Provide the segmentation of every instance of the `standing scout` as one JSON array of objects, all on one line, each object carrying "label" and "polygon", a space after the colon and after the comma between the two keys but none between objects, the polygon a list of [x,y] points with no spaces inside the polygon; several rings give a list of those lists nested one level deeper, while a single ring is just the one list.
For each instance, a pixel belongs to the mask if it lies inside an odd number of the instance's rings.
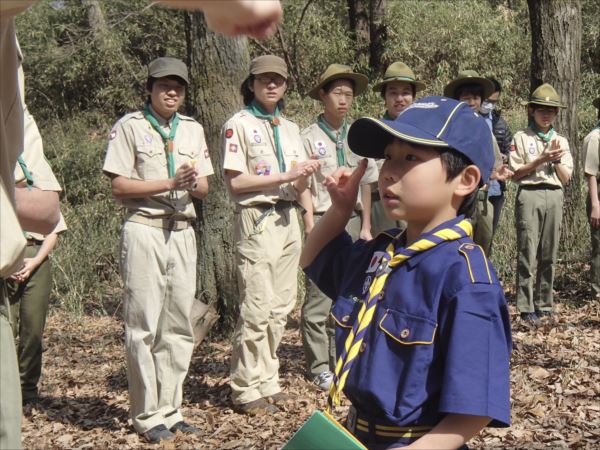
[{"label": "standing scout", "polygon": [[353,174],[340,170],[325,180],[333,204],[309,235],[301,257],[301,265],[314,282],[335,301],[331,312],[336,322],[336,346],[338,360],[329,398],[329,410],[338,402],[342,391],[352,403],[346,427],[369,449],[400,448],[459,448],[486,425],[506,426],[510,423],[509,362],[511,342],[508,308],[494,269],[479,246],[470,239],[472,225],[464,214],[471,210],[480,184],[489,177],[493,166],[492,137],[483,119],[463,103],[443,97],[425,97],[411,105],[394,121],[365,118],[357,120],[350,129],[348,139],[351,149],[364,157],[386,158],[379,176],[379,187],[388,218],[407,221],[406,231],[390,230],[369,242],[352,242],[344,229],[355,202],[359,181],[365,169],[364,161]]},{"label": "standing scout", "polygon": [[[416,98],[416,93],[425,89],[426,85],[424,82],[417,80],[412,69],[402,62],[394,62],[387,68],[382,81],[378,82],[373,88],[373,91],[379,92],[384,101],[386,110],[382,118],[388,120],[395,120],[399,114],[414,102]],[[387,218],[381,200],[376,182],[372,188],[372,234],[375,235],[388,229],[396,227],[403,230],[405,227],[405,223],[401,221],[396,222],[392,221]],[[377,160],[378,169],[381,169],[384,160]]]},{"label": "standing scout", "polygon": [[207,176],[213,172],[202,126],[193,119],[176,113],[183,101],[188,83],[188,71],[184,63],[174,57],[157,58],[149,64],[146,88],[150,96],[143,110],[128,114],[118,121],[111,131],[103,170],[111,179],[113,195],[127,210],[120,241],[120,263],[124,286],[124,312],[128,377],[131,416],[135,430],[151,442],[174,439],[174,432],[197,433],[196,428],[184,422],[181,411],[183,385],[193,349],[193,331],[190,316],[195,294],[197,253],[194,228],[195,213],[191,197],[203,198],[208,192]]},{"label": "standing scout", "polygon": [[550,84],[543,84],[533,91],[528,102],[523,103],[527,106],[530,123],[528,127],[515,133],[511,146],[510,164],[514,172],[513,179],[519,186],[516,198],[515,209],[518,254],[517,261],[517,308],[522,319],[534,323],[539,322],[539,316],[551,316],[553,312],[553,283],[559,243],[563,204],[563,187],[569,182],[573,169],[573,161],[567,140],[556,132],[552,125],[560,108],[565,108],[555,90]]},{"label": "standing scout", "polygon": [[590,223],[591,243],[591,282],[593,293],[597,298],[600,297],[600,188],[600,96],[593,101],[593,105],[598,109],[598,122],[595,127],[586,137],[583,143],[584,161],[584,171],[588,186],[587,211]]},{"label": "standing scout", "polygon": [[226,122],[222,130],[225,178],[231,199],[235,205],[234,233],[240,302],[240,313],[234,333],[231,363],[231,376],[232,400],[237,411],[248,414],[274,413],[279,410],[276,405],[285,402],[290,398],[281,391],[279,380],[279,361],[276,354],[287,319],[297,300],[297,268],[301,245],[301,233],[296,206],[298,200],[303,204],[310,203],[310,194],[307,189],[308,178],[319,165],[318,161],[306,159],[297,125],[281,116],[282,99],[287,87],[288,69],[282,58],[272,55],[263,55],[252,60],[248,77],[242,82],[241,91],[245,107]]},{"label": "standing scout", "polygon": [[[487,256],[490,252],[493,236],[493,208],[488,199],[489,183],[493,181],[505,181],[513,174],[504,163],[496,141],[492,133],[493,141],[493,153],[495,161],[494,166],[488,182],[479,189],[476,205],[476,212],[473,219],[474,220],[473,241],[482,246]],[[466,70],[459,73],[457,78],[446,84],[443,95],[467,103],[475,113],[480,113],[482,100],[488,98],[494,91],[494,84],[486,78],[480,76],[476,71]]]},{"label": "standing scout", "polygon": [[[317,117],[316,122],[305,129],[301,134],[307,158],[318,160],[320,164],[320,171],[312,175],[310,189],[312,201],[306,207],[304,218],[305,230],[308,234],[319,219],[331,205],[331,200],[323,181],[340,167],[356,168],[361,159],[348,149],[346,136],[349,126],[347,115],[352,105],[354,96],[364,93],[369,79],[364,75],[352,72],[350,67],[339,64],[331,64],[322,75],[318,83],[308,94],[312,98],[323,102],[324,112]],[[335,363],[335,351],[333,344],[331,322],[328,318],[331,307],[331,300],[308,279],[306,297],[302,310],[302,334],[307,374],[320,389],[328,390],[333,375],[331,371]],[[361,189],[367,188],[365,193],[359,196],[354,212],[345,228],[353,239],[370,238],[370,209],[361,200],[366,197],[370,201],[370,183],[376,182],[378,173],[375,163],[371,161],[367,172],[361,181]]]},{"label": "standing scout", "polygon": [[[56,245],[59,234],[67,229],[62,214],[61,219],[53,231],[47,235],[25,231],[27,245],[23,266],[11,276],[11,280],[8,284],[9,299],[11,306],[13,333],[18,339],[17,351],[23,404],[35,401],[38,397],[38,383],[41,375],[42,363],[42,343],[51,290],[53,282],[51,261],[49,255]],[[19,158],[14,172],[16,187],[21,188],[58,192],[62,190],[44,155],[42,139],[34,119],[25,106],[24,117],[24,152]]]}]

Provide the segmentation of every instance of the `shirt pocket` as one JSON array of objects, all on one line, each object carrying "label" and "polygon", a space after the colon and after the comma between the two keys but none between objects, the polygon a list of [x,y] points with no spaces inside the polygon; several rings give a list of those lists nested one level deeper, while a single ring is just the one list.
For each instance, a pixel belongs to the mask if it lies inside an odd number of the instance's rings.
[{"label": "shirt pocket", "polygon": [[331,310],[330,315],[335,324],[335,329],[336,351],[338,358],[341,351],[344,347],[345,340],[357,319],[361,307],[363,303],[358,297],[350,296],[352,297],[338,297]]},{"label": "shirt pocket", "polygon": [[429,345],[433,343],[437,327],[437,323],[431,320],[389,309],[387,309],[379,323],[379,328],[387,337],[401,345]]},{"label": "shirt pocket", "polygon": [[138,173],[143,180],[150,180],[161,179],[167,177],[166,164],[167,166],[166,156],[162,147],[147,145],[138,145],[136,155],[136,169]]},{"label": "shirt pocket", "polygon": [[178,166],[183,164],[188,163],[193,159],[197,158],[199,156],[195,149],[191,147],[180,147],[177,151]]}]

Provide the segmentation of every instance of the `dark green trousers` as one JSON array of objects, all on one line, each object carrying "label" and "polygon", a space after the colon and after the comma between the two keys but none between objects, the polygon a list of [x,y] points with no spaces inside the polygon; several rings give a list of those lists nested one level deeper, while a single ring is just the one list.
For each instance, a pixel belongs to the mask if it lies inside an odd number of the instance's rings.
[{"label": "dark green trousers", "polygon": [[[17,351],[22,392],[24,401],[36,398],[38,394],[37,386],[41,375],[42,363],[42,343],[52,284],[52,275],[50,259],[45,259],[24,283],[8,282],[8,288],[14,337],[18,340]],[[27,246],[25,257],[29,258],[34,257],[39,249],[39,245]]]},{"label": "dark green trousers", "polygon": [[0,449],[21,449],[21,427],[22,405],[21,392],[19,384],[19,373],[14,341],[11,331],[11,327],[9,319],[8,299],[4,280],[0,278]]},{"label": "dark green trousers", "polygon": [[[594,228],[590,226],[591,244],[591,268],[590,279],[593,291],[596,295],[600,295],[600,228]],[[588,193],[587,200],[587,215],[589,221],[591,210],[591,206]],[[597,187],[600,190],[600,182]],[[599,192],[599,200],[600,198],[600,191]]]},{"label": "dark green trousers", "polygon": [[553,189],[519,188],[515,203],[515,207],[518,255],[517,260],[516,302],[519,313],[553,311],[553,285],[555,273],[555,264],[558,253],[563,204],[563,189]]},{"label": "dark green trousers", "polygon": [[493,221],[494,209],[487,196],[487,192],[479,191],[476,202],[476,208],[473,219],[473,241],[482,247],[486,255],[489,256],[493,237]]},{"label": "dark green trousers", "polygon": [[[333,301],[323,293],[310,279],[306,278],[306,294],[301,316],[301,329],[307,377],[313,378],[327,370],[333,370],[335,366],[335,349],[334,338],[335,330],[329,314]],[[361,226],[360,216],[353,216],[346,226],[346,230],[354,240],[358,239]],[[315,215],[315,222],[320,218]]]}]

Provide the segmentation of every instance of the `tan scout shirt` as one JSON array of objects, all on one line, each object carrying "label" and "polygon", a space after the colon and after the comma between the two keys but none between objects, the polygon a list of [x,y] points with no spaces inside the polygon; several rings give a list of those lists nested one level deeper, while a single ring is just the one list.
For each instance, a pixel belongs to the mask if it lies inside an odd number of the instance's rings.
[{"label": "tan scout shirt", "polygon": [[[517,131],[513,137],[510,149],[510,166],[511,170],[515,171],[538,158],[547,144],[534,132],[529,128]],[[547,184],[562,187],[562,184],[556,173],[552,163],[539,165],[532,174],[531,173],[516,182],[521,185],[530,185]],[[561,149],[566,149],[567,151],[562,158],[561,163],[567,170],[570,176],[573,170],[573,161],[566,138],[555,133],[553,140],[558,140]]]},{"label": "tan scout shirt", "polygon": [[[109,135],[109,141],[103,168],[104,172],[132,179],[148,181],[169,179],[167,157],[161,136],[144,117],[143,112],[139,111],[125,115],[115,124]],[[174,149],[175,170],[185,163],[195,160],[198,176],[202,177],[214,174],[202,126],[191,117],[179,115],[180,121],[176,131]],[[127,209],[130,214],[139,214],[147,217],[158,218],[173,217],[182,219],[195,218],[195,213],[190,194],[186,190],[167,192],[144,198],[132,198],[119,200]],[[168,135],[171,124],[156,115],[158,121]]]},{"label": "tan scout shirt", "polygon": [[[328,192],[323,183],[326,177],[330,175],[339,168],[337,158],[336,145],[325,133],[319,126],[318,123],[313,123],[302,131],[301,136],[305,152],[307,158],[313,158],[318,159],[321,165],[320,170],[312,175],[310,187],[314,211],[316,213],[325,213],[331,205],[331,200]],[[369,184],[377,181],[378,177],[378,170],[374,160],[368,158],[368,165],[367,170],[361,181],[361,185]],[[344,153],[347,167],[353,170],[358,166],[362,158],[351,151],[347,143],[347,139],[344,142]],[[362,210],[362,205],[360,192],[357,201],[356,210]]]},{"label": "tan scout shirt", "polygon": [[17,158],[23,149],[23,111],[19,94],[17,74],[19,63],[13,16],[23,11],[35,2],[29,1],[0,1],[0,155],[0,277],[4,278],[10,275],[20,268],[26,243],[14,209],[14,171]]},{"label": "tan scout shirt", "polygon": [[594,176],[600,181],[600,129],[595,127],[585,138],[583,142],[584,166],[584,174]]},{"label": "tan scout shirt", "polygon": [[[224,125],[221,132],[221,138],[223,145],[223,169],[251,175],[265,175],[280,173],[275,144],[271,124],[266,120],[257,118],[246,110],[241,110],[229,119]],[[279,135],[286,168],[287,172],[296,164],[306,160],[300,137],[299,129],[296,124],[280,116]],[[267,203],[273,204],[280,200],[297,200],[297,194],[291,182],[266,190],[236,195],[230,191],[230,198],[234,203],[244,206],[250,206]]]}]

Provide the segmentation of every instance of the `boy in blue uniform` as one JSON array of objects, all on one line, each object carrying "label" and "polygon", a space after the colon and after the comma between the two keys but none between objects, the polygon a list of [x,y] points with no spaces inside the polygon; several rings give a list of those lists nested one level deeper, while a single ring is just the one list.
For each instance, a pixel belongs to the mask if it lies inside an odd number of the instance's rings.
[{"label": "boy in blue uniform", "polygon": [[364,118],[355,122],[349,130],[348,141],[353,152],[365,157],[386,158],[378,180],[386,215],[393,220],[406,220],[407,228],[403,234],[391,229],[369,242],[360,240],[353,243],[343,229],[352,212],[365,162],[351,174],[341,169],[325,180],[333,204],[308,237],[300,262],[308,275],[335,303],[331,312],[336,324],[336,345],[338,360],[330,393],[330,406],[337,401],[342,390],[352,403],[347,428],[370,449],[399,448],[459,448],[486,426],[508,426],[510,421],[509,390],[509,359],[512,344],[507,304],[493,268],[480,247],[470,239],[473,227],[467,217],[473,212],[478,187],[488,179],[493,167],[492,139],[485,121],[464,103],[444,97],[428,97],[415,102],[393,121]]}]

